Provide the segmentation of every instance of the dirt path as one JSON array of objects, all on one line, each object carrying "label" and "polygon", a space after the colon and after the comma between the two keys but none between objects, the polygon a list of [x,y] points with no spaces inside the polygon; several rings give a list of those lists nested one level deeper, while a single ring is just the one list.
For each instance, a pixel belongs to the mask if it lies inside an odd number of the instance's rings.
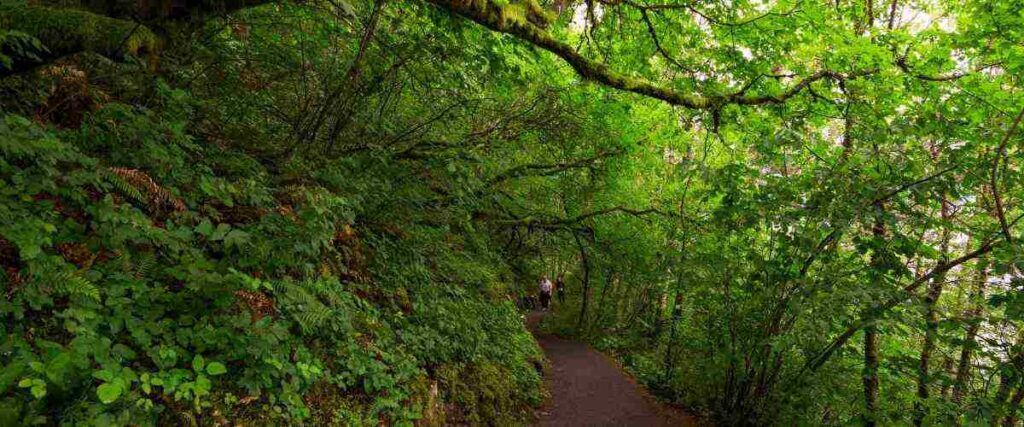
[{"label": "dirt path", "polygon": [[[552,366],[548,381],[551,399],[540,412],[537,425],[542,426],[695,426],[699,425],[696,419],[658,404],[631,378],[624,374],[606,357],[582,343],[545,335],[536,336]],[[535,326],[544,314],[535,311],[528,316],[528,324],[536,335]]]}]

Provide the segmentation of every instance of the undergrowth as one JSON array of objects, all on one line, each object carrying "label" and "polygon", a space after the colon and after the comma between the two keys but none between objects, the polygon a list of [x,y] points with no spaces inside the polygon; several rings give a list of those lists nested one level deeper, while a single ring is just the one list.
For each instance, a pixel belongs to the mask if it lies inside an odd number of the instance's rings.
[{"label": "undergrowth", "polygon": [[252,423],[271,425],[297,423],[357,425],[466,422],[523,422],[539,399],[538,350],[511,303],[462,284],[469,281],[495,287],[500,266],[486,264],[491,277],[479,278],[468,262],[487,261],[486,253],[468,260],[449,254],[454,248],[436,244],[435,237],[449,232],[415,225],[394,234],[359,222],[373,194],[355,191],[360,169],[343,163],[333,174],[284,176],[244,150],[213,144],[195,131],[200,113],[189,94],[163,86],[151,109],[111,102],[86,117],[80,127],[59,130],[11,113],[0,119],[0,284],[0,326],[0,425],[76,423],[119,425]]}]

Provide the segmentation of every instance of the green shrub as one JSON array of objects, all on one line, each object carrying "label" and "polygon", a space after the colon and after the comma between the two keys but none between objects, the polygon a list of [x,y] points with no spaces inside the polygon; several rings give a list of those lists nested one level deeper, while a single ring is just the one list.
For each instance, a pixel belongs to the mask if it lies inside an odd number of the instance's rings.
[{"label": "green shrub", "polygon": [[[0,372],[1,425],[88,421],[106,424],[214,423],[226,419],[272,424],[312,419],[341,424],[409,423],[422,417],[430,400],[429,378],[437,376],[445,401],[458,404],[468,420],[522,419],[528,406],[538,402],[540,379],[531,367],[539,353],[510,304],[494,304],[481,294],[417,294],[412,311],[403,312],[407,288],[395,285],[379,289],[347,279],[354,254],[339,247],[339,234],[352,225],[358,207],[346,197],[315,184],[276,188],[263,168],[242,153],[205,148],[183,132],[189,122],[187,108],[165,108],[161,114],[113,103],[90,118],[80,130],[49,132],[17,116],[4,116],[0,126],[0,250],[2,269]],[[436,285],[432,273],[414,265],[397,270],[370,272],[366,280],[405,276],[404,283]],[[459,366],[468,384],[449,371],[438,366]]]}]

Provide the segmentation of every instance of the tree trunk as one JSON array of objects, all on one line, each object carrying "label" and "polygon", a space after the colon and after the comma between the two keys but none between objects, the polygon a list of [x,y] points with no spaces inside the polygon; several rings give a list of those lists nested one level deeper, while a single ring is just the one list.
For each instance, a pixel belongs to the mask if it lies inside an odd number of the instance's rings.
[{"label": "tree trunk", "polygon": [[[671,376],[674,365],[674,360],[673,344],[676,338],[676,325],[681,317],[681,308],[683,301],[683,293],[680,286],[676,292],[673,302],[669,326],[669,338],[666,347],[666,354],[664,362],[664,376],[667,381]],[[682,281],[681,276],[679,281]]]},{"label": "tree trunk", "polygon": [[[943,369],[947,376],[947,378],[951,378],[955,375],[953,357],[946,356],[943,360]],[[940,389],[940,395],[944,400],[949,398],[951,386],[949,381],[943,381],[942,385]]]},{"label": "tree trunk", "polygon": [[996,397],[996,401],[997,409],[992,420],[992,424],[995,425],[1001,416],[1005,414],[1004,425],[1007,420],[1013,416],[1020,402],[1019,397],[1022,391],[1018,390],[1014,395],[1015,403],[1012,400],[1007,407],[1007,400],[1010,396],[1010,392],[1018,387],[1020,380],[1020,372],[1023,365],[1024,367],[1024,353],[1021,352],[1022,345],[1024,345],[1024,335],[1018,334],[1016,341],[1012,348],[1009,357],[1008,363],[999,365],[1000,375],[1000,382]]},{"label": "tree trunk", "polygon": [[[919,358],[917,385],[917,395],[918,399],[915,403],[915,408],[913,421],[916,426],[920,426],[927,415],[926,405],[930,392],[930,368],[931,358],[938,332],[939,321],[936,306],[943,290],[946,274],[941,274],[934,277],[931,281],[924,299],[925,307],[925,333]],[[940,246],[941,250],[942,262],[948,262],[948,250],[950,235],[949,230],[943,227]],[[943,195],[941,202],[941,218],[948,221],[951,217],[951,208],[949,203]]]},{"label": "tree trunk", "polygon": [[661,336],[664,322],[663,317],[665,313],[666,304],[668,296],[667,292],[656,291],[656,297],[652,305],[653,309],[651,323],[653,326],[653,330],[651,331],[651,335],[655,341]]},{"label": "tree trunk", "polygon": [[865,326],[864,345],[864,374],[863,381],[865,401],[865,425],[870,427],[876,425],[875,415],[877,408],[877,399],[879,384],[878,373],[878,333],[875,325]]},{"label": "tree trunk", "polygon": [[581,307],[576,327],[578,331],[581,331],[587,314],[589,300],[590,268],[589,259],[582,240],[578,234],[573,234],[580,253],[583,272],[581,291]]},{"label": "tree trunk", "polygon": [[598,302],[598,306],[596,309],[599,322],[603,322],[607,318],[606,313],[607,312],[606,299],[609,289],[613,283],[612,276],[615,274],[613,269],[609,267],[605,271],[605,282],[602,288],[600,297]]},{"label": "tree trunk", "polygon": [[[865,403],[864,421],[866,426],[871,427],[876,426],[877,400],[879,387],[878,368],[879,364],[878,345],[878,334],[877,327],[873,322],[864,328],[864,363],[863,384]],[[872,234],[875,238],[878,245],[886,234],[884,218],[885,208],[883,204],[877,203],[874,223],[872,229]],[[882,266],[882,255],[876,252],[872,256],[872,273],[875,277],[874,283],[883,283],[881,279],[883,275],[879,270]]]},{"label": "tree trunk", "polygon": [[1002,426],[1006,427],[1013,427],[1017,425],[1017,411],[1022,400],[1024,400],[1024,387],[1018,387],[1011,400],[1007,411],[1007,415],[1003,420]]},{"label": "tree trunk", "polygon": [[978,266],[978,275],[970,301],[971,306],[965,317],[969,323],[965,333],[956,372],[952,394],[953,401],[959,405],[963,403],[963,398],[966,392],[967,383],[971,377],[971,360],[976,343],[976,339],[980,324],[980,319],[985,303],[984,298],[985,288],[987,284],[987,263],[979,259]]},{"label": "tree trunk", "polygon": [[942,291],[942,283],[945,279],[943,274],[933,279],[925,296],[926,312],[925,317],[926,329],[920,353],[917,380],[917,395],[918,399],[915,403],[915,408],[913,421],[916,426],[922,425],[923,420],[926,415],[925,402],[929,399],[930,367],[931,359],[938,327],[938,317],[934,307]]}]

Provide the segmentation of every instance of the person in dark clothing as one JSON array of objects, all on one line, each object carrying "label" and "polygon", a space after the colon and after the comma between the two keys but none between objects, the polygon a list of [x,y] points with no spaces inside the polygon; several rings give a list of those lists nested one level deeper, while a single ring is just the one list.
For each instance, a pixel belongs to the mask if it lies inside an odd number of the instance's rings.
[{"label": "person in dark clothing", "polygon": [[549,305],[550,303],[553,285],[545,274],[540,282],[539,286],[539,290],[541,306],[543,310],[548,310]]},{"label": "person in dark clothing", "polygon": [[560,303],[564,303],[566,291],[565,290],[564,273],[559,273],[556,279],[555,286],[555,291],[558,299]]}]

